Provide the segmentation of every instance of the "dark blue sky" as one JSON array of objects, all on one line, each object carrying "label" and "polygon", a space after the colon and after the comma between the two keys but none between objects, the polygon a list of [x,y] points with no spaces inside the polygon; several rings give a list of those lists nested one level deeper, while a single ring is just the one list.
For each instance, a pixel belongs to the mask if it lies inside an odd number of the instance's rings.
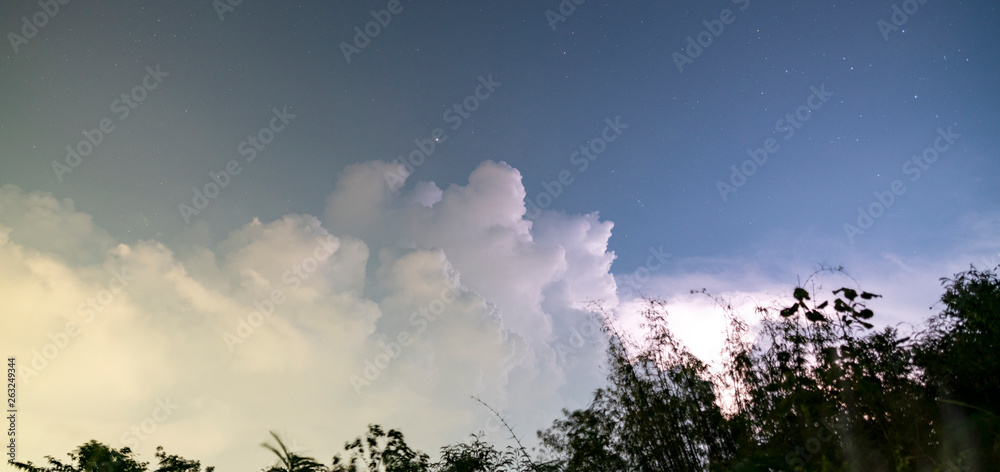
[{"label": "dark blue sky", "polygon": [[[566,168],[575,180],[549,208],[575,213],[596,211],[616,225],[611,245],[623,270],[639,265],[646,247],[664,245],[680,256],[730,255],[780,242],[781,249],[835,264],[812,239],[796,242],[804,234],[858,251],[930,251],[954,242],[956,221],[964,212],[995,212],[998,200],[997,118],[998,96],[993,87],[998,73],[996,6],[986,2],[928,2],[885,40],[876,22],[891,19],[891,2],[770,3],[717,1],[694,5],[586,2],[551,29],[545,11],[559,11],[558,2],[405,2],[388,26],[348,63],[338,45],[352,40],[354,28],[372,20],[367,11],[382,4],[337,2],[270,5],[245,2],[219,19],[209,2],[104,4],[70,3],[15,54],[9,47],[3,57],[2,171],[0,181],[72,198],[118,236],[141,238],[175,234],[183,222],[176,207],[210,171],[223,168],[244,136],[265,124],[272,107],[290,107],[298,118],[201,217],[217,238],[256,215],[267,221],[287,212],[318,213],[333,179],[347,164],[407,154],[436,127],[447,127],[442,112],[474,91],[479,76],[491,75],[502,84],[437,150],[411,179],[459,185],[482,160],[505,161],[520,171],[530,199]],[[159,64],[170,76],[80,168],[58,183],[50,162],[107,115],[109,102],[143,78],[145,66]],[[951,126],[962,138],[853,245],[849,244],[842,226],[902,174],[901,163],[933,143],[937,128]],[[716,185],[769,137],[779,138],[780,148],[739,191],[722,199]],[[619,117],[629,128],[583,172],[569,161],[571,152],[600,135],[606,118]],[[681,74],[672,57],[726,8],[736,17]],[[834,94],[786,143],[774,122],[805,104],[811,88],[824,86]],[[4,2],[4,28],[17,32],[17,18],[37,11],[36,4]]]}]

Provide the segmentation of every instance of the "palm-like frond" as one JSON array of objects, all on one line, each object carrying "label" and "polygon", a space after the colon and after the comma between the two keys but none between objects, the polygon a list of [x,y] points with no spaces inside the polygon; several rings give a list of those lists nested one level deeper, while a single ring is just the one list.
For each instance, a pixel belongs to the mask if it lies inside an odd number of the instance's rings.
[{"label": "palm-like frond", "polygon": [[275,432],[271,431],[270,433],[277,443],[277,447],[267,443],[262,443],[261,446],[273,452],[278,458],[278,463],[264,470],[264,472],[329,472],[328,468],[316,461],[313,457],[302,456],[288,450],[285,444]]}]

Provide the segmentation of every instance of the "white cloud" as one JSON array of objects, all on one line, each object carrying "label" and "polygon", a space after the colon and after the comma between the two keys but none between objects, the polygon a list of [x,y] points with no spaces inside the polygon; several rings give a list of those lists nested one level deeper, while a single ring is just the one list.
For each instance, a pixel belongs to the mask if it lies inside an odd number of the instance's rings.
[{"label": "white cloud", "polygon": [[[389,164],[374,162],[348,168],[335,185],[322,220],[306,215],[288,215],[271,223],[253,220],[213,246],[186,247],[179,253],[156,241],[116,244],[68,201],[7,186],[1,190],[0,296],[10,301],[0,341],[27,371],[21,388],[20,458],[38,460],[45,454],[62,454],[93,437],[117,447],[132,445],[149,461],[156,444],[211,464],[245,468],[264,466],[271,458],[255,450],[270,428],[286,431],[325,459],[372,422],[403,429],[417,446],[431,453],[485,426],[486,411],[468,397],[478,395],[509,414],[524,436],[546,426],[568,401],[584,399],[600,380],[597,367],[604,345],[596,342],[574,347],[573,358],[558,358],[553,346],[587,315],[582,308],[587,298],[616,299],[607,243],[612,225],[593,216],[548,215],[532,223],[524,219],[524,192],[518,172],[505,164],[486,162],[470,175],[469,184],[442,190],[432,183],[420,183],[404,194],[383,178]],[[176,402],[178,409],[149,434],[158,398]],[[378,376],[356,393],[356,381],[378,360]],[[406,333],[407,345],[394,347],[401,333]],[[66,322],[77,323],[69,336]]]},{"label": "white cloud", "polygon": [[39,192],[24,193],[17,186],[3,184],[0,188],[0,221],[8,228],[0,233],[7,233],[9,238],[15,241],[30,241],[32,248],[43,252],[52,253],[63,259],[75,262],[92,263],[100,258],[112,243],[112,238],[106,231],[95,226],[89,214],[77,212],[71,199],[58,200],[50,194]]},{"label": "white cloud", "polygon": [[[472,172],[467,185],[442,189],[428,181],[407,187],[384,177],[398,166],[371,161],[348,168],[336,182],[323,216],[288,215],[271,222],[250,221],[217,244],[170,248],[155,240],[120,245],[68,201],[8,186],[0,187],[0,295],[6,302],[0,322],[0,344],[30,373],[20,387],[20,459],[40,460],[44,454],[60,455],[92,438],[120,447],[132,444],[149,461],[156,446],[227,469],[262,467],[272,459],[257,446],[273,428],[325,461],[371,422],[402,429],[413,445],[431,454],[481,428],[499,442],[507,437],[469,395],[478,395],[503,412],[528,440],[566,407],[581,407],[603,380],[604,343],[593,332],[586,303],[599,299],[618,314],[634,311],[638,305],[609,272],[615,256],[607,248],[613,225],[594,214],[572,215],[549,211],[527,221],[520,173],[503,163],[485,162]],[[788,295],[803,267],[783,266],[784,280],[757,271],[754,260],[675,259],[654,274],[642,289],[667,299],[674,327],[699,355],[711,358],[720,346],[721,313],[707,297],[687,293],[702,286],[735,302],[745,314],[755,304]],[[940,258],[906,258],[889,254],[879,260],[857,259],[853,272],[866,290],[884,293],[889,320],[906,319],[913,307],[928,305],[939,294]],[[143,441],[142,426],[160,399],[169,399],[180,406]],[[996,219],[971,218],[969,225],[989,234]],[[982,236],[973,247],[987,257],[999,249]],[[379,376],[355,392],[367,368]],[[879,277],[888,265],[895,277]]]}]

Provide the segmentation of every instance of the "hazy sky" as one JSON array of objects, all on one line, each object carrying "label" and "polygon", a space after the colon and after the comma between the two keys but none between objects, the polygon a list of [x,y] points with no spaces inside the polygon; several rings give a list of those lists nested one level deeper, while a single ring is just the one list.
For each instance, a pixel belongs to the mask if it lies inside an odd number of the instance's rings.
[{"label": "hazy sky", "polygon": [[[754,0],[699,2],[493,1],[254,2],[248,1],[97,2],[80,0],[0,1],[0,194],[0,356],[16,356],[20,367],[18,459],[40,461],[45,454],[60,456],[90,438],[136,449],[149,461],[156,446],[219,467],[220,472],[262,468],[271,460],[259,445],[273,428],[325,462],[371,421],[402,429],[426,453],[485,428],[501,443],[505,438],[470,395],[478,395],[506,413],[528,439],[566,408],[580,407],[602,380],[603,343],[587,331],[590,299],[627,317],[640,293],[666,298],[686,339],[708,355],[716,351],[717,314],[706,297],[687,294],[703,287],[745,306],[784,295],[820,265],[844,266],[865,289],[887,296],[873,307],[884,323],[920,322],[941,293],[939,280],[973,264],[993,267],[1000,258],[1000,96],[995,89],[1000,66],[997,5],[986,1],[765,2]],[[363,372],[378,359],[389,361],[372,381]],[[827,288],[855,282],[832,276]]]}]

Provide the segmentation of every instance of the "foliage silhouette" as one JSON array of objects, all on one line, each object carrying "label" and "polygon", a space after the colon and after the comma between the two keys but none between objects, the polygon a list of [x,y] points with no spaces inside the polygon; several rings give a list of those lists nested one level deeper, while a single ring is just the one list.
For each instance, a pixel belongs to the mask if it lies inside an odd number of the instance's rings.
[{"label": "foliage silhouette", "polygon": [[267,443],[262,443],[261,446],[273,452],[278,458],[278,463],[268,468],[264,469],[264,472],[326,472],[327,468],[310,457],[301,456],[288,450],[284,443],[276,433],[271,430],[270,434],[274,439],[277,444],[277,448]]},{"label": "foliage silhouette", "polygon": [[391,472],[420,472],[428,470],[429,458],[426,454],[411,449],[405,442],[403,434],[393,428],[386,434],[379,425],[369,425],[369,429],[364,438],[358,437],[352,442],[345,443],[344,449],[349,453],[349,459],[345,463],[339,455],[335,456],[331,470],[335,472],[359,472],[365,470],[372,472],[380,471]]},{"label": "foliage silhouette", "polygon": [[[135,460],[133,451],[127,447],[116,450],[104,444],[91,440],[68,454],[73,461],[69,463],[64,463],[50,456],[46,456],[49,466],[36,466],[29,461],[25,463],[15,462],[10,463],[13,467],[30,472],[147,472],[148,463]],[[201,465],[199,461],[187,460],[175,455],[168,455],[164,452],[162,447],[158,447],[155,454],[159,464],[155,472],[201,472]],[[207,467],[205,472],[213,472],[215,467]]]},{"label": "foliage silhouette", "polygon": [[[597,390],[588,408],[569,412],[538,435],[548,457],[554,457],[563,471],[619,470],[624,471],[710,470],[923,471],[997,470],[1000,465],[1000,428],[998,424],[1000,377],[1000,285],[994,272],[972,270],[943,281],[945,310],[924,331],[905,336],[896,328],[873,329],[874,312],[865,305],[880,295],[846,287],[831,291],[832,299],[815,300],[822,293],[811,277],[793,291],[791,304],[757,308],[761,327],[753,334],[725,300],[714,298],[729,320],[721,372],[712,372],[683,346],[669,329],[665,302],[647,298],[643,316],[648,337],[641,343],[606,322],[605,329],[610,334],[608,387]],[[599,304],[595,308],[611,319]]]},{"label": "foliage silhouette", "polygon": [[[722,362],[715,370],[692,354],[669,329],[666,303],[649,297],[641,313],[646,335],[641,341],[615,327],[612,317],[596,302],[592,310],[604,316],[604,330],[608,335],[608,385],[596,390],[587,408],[567,411],[548,428],[537,433],[541,449],[533,460],[511,427],[491,406],[475,398],[498,417],[517,445],[500,450],[473,434],[471,441],[442,447],[439,461],[431,463],[427,455],[408,446],[401,431],[370,424],[365,435],[344,444],[345,457],[335,456],[330,467],[290,451],[275,433],[270,433],[277,445],[261,444],[279,459],[264,472],[516,472],[801,471],[863,471],[974,472],[1000,469],[1000,282],[995,271],[972,269],[943,280],[942,311],[921,330],[904,335],[897,327],[874,328],[875,313],[865,305],[881,296],[846,286],[826,293],[811,276],[793,290],[790,302],[756,307],[756,329],[740,317],[726,300],[708,295],[722,310],[727,322]],[[148,463],[138,462],[129,448],[117,450],[92,440],[69,454],[73,461],[65,464],[47,455],[48,467],[16,462],[13,466],[29,472],[146,472]],[[201,472],[201,463],[168,454],[157,448],[158,472]]]}]

